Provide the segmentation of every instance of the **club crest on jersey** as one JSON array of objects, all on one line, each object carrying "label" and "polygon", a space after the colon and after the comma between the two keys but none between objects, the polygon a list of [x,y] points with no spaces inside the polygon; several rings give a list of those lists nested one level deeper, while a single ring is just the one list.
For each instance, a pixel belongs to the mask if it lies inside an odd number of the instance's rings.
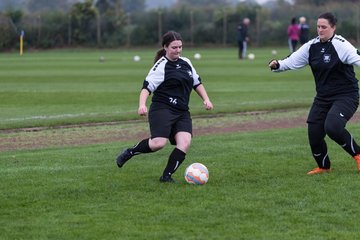
[{"label": "club crest on jersey", "polygon": [[192,79],[192,73],[189,69],[187,72],[190,78],[191,77]]},{"label": "club crest on jersey", "polygon": [[331,55],[329,54],[324,54],[323,59],[323,60],[325,63],[329,63],[331,60]]}]

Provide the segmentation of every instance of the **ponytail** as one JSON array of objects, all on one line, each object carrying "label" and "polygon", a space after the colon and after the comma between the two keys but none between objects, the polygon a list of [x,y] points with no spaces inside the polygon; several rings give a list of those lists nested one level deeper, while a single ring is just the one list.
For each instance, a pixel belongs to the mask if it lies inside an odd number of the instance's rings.
[{"label": "ponytail", "polygon": [[164,48],[159,49],[156,53],[154,60],[154,64],[155,63],[162,57],[166,55],[166,52]]}]

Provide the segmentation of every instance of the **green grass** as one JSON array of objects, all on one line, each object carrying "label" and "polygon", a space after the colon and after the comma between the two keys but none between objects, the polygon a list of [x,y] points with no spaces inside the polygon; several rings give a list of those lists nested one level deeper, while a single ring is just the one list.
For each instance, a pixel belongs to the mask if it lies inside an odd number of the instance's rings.
[{"label": "green grass", "polygon": [[[219,239],[357,239],[360,233],[358,222],[360,211],[358,200],[360,195],[355,164],[339,147],[329,141],[329,153],[332,158],[334,171],[330,174],[311,176],[306,175],[307,171],[315,166],[308,148],[305,129],[278,130],[195,137],[186,161],[174,176],[179,184],[161,184],[158,180],[172,147],[156,153],[137,156],[125,165],[123,169],[118,169],[113,160],[118,149],[130,145],[128,142],[79,147],[58,148],[41,150],[7,152],[0,154],[0,190],[2,194],[0,202],[0,225],[1,239]],[[186,183],[182,175],[187,165],[192,162],[202,162],[208,167],[210,174],[209,182],[203,186],[193,186]],[[351,126],[351,131],[356,132],[360,131],[360,126]]]},{"label": "green grass", "polygon": [[[155,50],[150,49],[128,50],[60,50],[26,53],[21,57],[14,53],[3,53],[0,59],[0,129],[39,126],[47,126],[77,123],[137,119],[138,95],[144,79],[152,65]],[[256,59],[252,61],[239,61],[236,57],[237,49],[230,48],[226,49],[185,49],[183,55],[192,59],[194,52],[201,52],[202,60],[193,60],[194,65],[201,76],[215,107],[214,113],[233,112],[308,106],[311,102],[314,95],[314,85],[309,68],[293,72],[279,74],[271,73],[267,67],[268,60],[272,58],[271,49],[255,49]],[[193,115],[208,114],[204,109],[198,96],[194,93],[191,99],[191,110]],[[140,62],[133,62],[132,57],[139,54],[142,58]],[[287,56],[287,49],[281,49],[278,56]],[[100,55],[105,57],[105,62],[99,62]]]},{"label": "green grass", "polygon": [[[87,138],[114,131],[120,133],[131,126],[133,133],[142,131],[146,122],[115,126],[102,126],[85,130],[81,128],[57,130],[53,129],[37,132],[0,132],[0,146],[17,145],[18,150],[0,152],[0,239],[183,239],[358,239],[360,232],[358,221],[360,215],[358,177],[354,161],[339,147],[329,140],[328,145],[334,171],[328,174],[307,177],[306,172],[316,166],[308,146],[306,128],[301,128],[203,136],[195,136],[186,160],[174,177],[179,184],[162,184],[158,181],[172,148],[168,146],[160,152],[137,156],[121,169],[115,167],[114,159],[118,151],[135,143],[131,141],[92,145],[78,146],[74,144],[56,145],[77,135]],[[129,51],[120,50],[63,50],[25,53],[22,57],[12,53],[2,53],[0,59],[0,129],[34,126],[50,126],[75,123],[137,119],[138,94],[143,80],[151,66],[155,50],[143,49]],[[299,108],[301,110],[256,116],[239,117],[235,114],[224,114],[217,118],[195,118],[196,115],[207,114],[197,96],[192,96],[191,109],[195,123],[200,126],[221,125],[227,126],[256,119],[273,120],[306,114],[314,95],[314,84],[309,68],[279,74],[271,73],[266,66],[271,57],[271,49],[255,49],[256,60],[252,61],[240,61],[236,59],[237,49],[224,49],[184,49],[184,55],[191,57],[196,52],[202,53],[202,60],[193,62],[201,76],[215,107],[213,113]],[[202,162],[208,167],[210,174],[209,182],[203,186],[193,186],[186,183],[182,176],[186,166],[193,162]],[[40,146],[44,138],[55,142],[51,148],[28,150],[21,150],[20,143]],[[350,131],[359,139],[360,125],[349,124]],[[131,61],[134,55],[140,55],[143,59],[139,62]],[[278,50],[280,56],[287,56],[286,48]],[[99,56],[105,56],[105,62],[98,62]]]}]

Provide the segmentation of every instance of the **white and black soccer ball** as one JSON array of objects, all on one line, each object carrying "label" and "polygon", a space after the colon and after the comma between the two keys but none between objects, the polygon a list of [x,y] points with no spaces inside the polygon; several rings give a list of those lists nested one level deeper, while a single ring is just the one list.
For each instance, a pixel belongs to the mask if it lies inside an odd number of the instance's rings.
[{"label": "white and black soccer ball", "polygon": [[193,163],[186,168],[184,176],[186,181],[190,184],[201,185],[203,185],[207,183],[209,178],[209,172],[206,166],[200,163]]}]

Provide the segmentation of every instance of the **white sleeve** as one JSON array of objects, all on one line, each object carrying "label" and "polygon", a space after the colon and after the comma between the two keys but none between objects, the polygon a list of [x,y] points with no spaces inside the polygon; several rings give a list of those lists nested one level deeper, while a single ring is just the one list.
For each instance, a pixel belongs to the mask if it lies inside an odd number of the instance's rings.
[{"label": "white sleeve", "polygon": [[167,61],[166,58],[162,58],[158,60],[150,70],[148,74],[145,79],[148,83],[147,88],[150,92],[154,92],[157,88],[164,80],[165,70],[165,66]]},{"label": "white sleeve", "polygon": [[280,65],[278,69],[274,69],[271,71],[275,72],[279,72],[289,70],[299,69],[309,64],[309,50],[311,45],[313,41],[309,41],[303,45],[296,51],[284,59],[282,60],[278,60],[279,65]]},{"label": "white sleeve", "polygon": [[358,50],[349,42],[341,36],[337,34],[334,42],[333,40],[333,44],[338,54],[339,58],[344,64],[355,65],[359,67],[360,67],[360,54]]}]

